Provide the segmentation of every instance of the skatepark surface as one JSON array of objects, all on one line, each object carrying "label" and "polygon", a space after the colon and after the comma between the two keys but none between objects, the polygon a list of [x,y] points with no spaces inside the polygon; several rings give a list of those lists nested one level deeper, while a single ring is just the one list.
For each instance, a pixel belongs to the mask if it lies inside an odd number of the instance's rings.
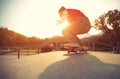
[{"label": "skatepark surface", "polygon": [[13,55],[0,55],[0,79],[120,79],[120,54],[113,54],[109,53],[97,52],[88,51],[88,54],[76,54],[70,53],[72,54],[67,54],[67,51],[53,51],[51,52],[42,53],[35,55],[25,56],[21,56],[20,59],[17,59],[17,56]]}]

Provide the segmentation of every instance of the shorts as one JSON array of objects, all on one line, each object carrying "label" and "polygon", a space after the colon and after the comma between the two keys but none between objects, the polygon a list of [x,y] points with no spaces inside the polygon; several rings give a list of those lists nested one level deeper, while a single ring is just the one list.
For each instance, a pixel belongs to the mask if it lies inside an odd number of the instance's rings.
[{"label": "shorts", "polygon": [[83,34],[88,32],[90,29],[91,25],[89,19],[85,16],[81,16],[83,17],[79,17],[74,21],[72,22],[63,30],[67,30],[65,31],[70,32],[75,35],[79,34]]}]

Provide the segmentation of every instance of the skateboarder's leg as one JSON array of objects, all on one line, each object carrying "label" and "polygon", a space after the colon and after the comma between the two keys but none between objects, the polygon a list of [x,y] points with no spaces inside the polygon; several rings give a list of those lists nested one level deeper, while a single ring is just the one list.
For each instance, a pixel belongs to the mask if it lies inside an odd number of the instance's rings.
[{"label": "skateboarder's leg", "polygon": [[78,36],[70,32],[69,31],[68,29],[64,29],[62,32],[65,38],[71,42],[76,43],[78,43],[80,45],[81,44],[81,40],[77,37]]},{"label": "skateboarder's leg", "polygon": [[62,32],[64,36],[64,37],[73,42],[77,42],[80,46],[81,45],[81,41],[80,40],[77,36],[77,35],[87,33],[89,30],[91,26],[90,27],[90,23],[87,17],[79,17],[79,18],[72,22],[65,28],[64,28]]}]

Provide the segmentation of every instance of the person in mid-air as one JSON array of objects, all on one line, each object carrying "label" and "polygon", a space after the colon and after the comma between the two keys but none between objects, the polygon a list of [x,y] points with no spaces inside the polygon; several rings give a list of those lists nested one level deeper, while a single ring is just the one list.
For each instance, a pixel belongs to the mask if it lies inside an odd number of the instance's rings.
[{"label": "person in mid-air", "polygon": [[81,41],[80,40],[77,36],[77,35],[87,33],[90,29],[91,25],[89,20],[87,16],[84,15],[86,14],[83,14],[80,10],[74,9],[66,9],[66,8],[62,6],[59,10],[58,12],[60,17],[62,18],[59,20],[58,19],[58,24],[60,24],[64,22],[65,21],[69,22],[68,23],[68,24],[62,31],[63,34],[65,38],[73,42],[75,42],[79,44],[80,45],[81,45]]}]

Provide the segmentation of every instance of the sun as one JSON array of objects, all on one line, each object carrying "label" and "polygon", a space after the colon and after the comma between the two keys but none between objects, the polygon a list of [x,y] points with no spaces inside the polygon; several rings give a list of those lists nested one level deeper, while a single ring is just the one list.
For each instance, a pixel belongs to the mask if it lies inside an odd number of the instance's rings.
[{"label": "sun", "polygon": [[59,27],[60,32],[61,31],[66,27],[67,27],[68,23],[69,25],[68,21],[65,20],[64,22],[58,25]]}]

